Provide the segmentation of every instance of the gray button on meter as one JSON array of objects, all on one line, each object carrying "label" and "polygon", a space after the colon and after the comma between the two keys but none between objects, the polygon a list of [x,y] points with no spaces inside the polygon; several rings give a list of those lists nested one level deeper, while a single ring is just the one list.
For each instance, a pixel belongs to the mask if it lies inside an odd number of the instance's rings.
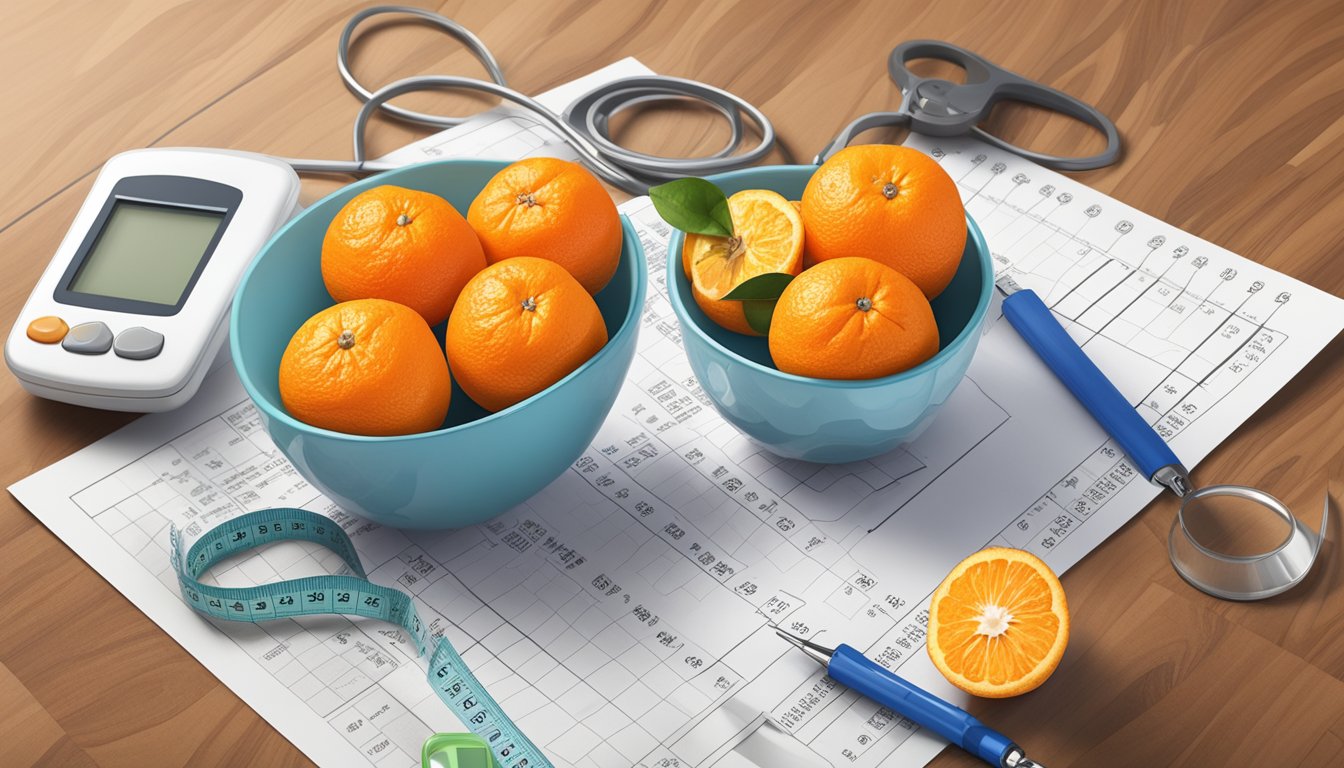
[{"label": "gray button on meter", "polygon": [[80,324],[72,327],[62,341],[62,347],[67,351],[80,354],[95,355],[106,353],[112,346],[113,336],[108,326],[101,322],[94,321]]},{"label": "gray button on meter", "polygon": [[122,331],[115,337],[114,350],[117,355],[126,359],[140,360],[149,359],[158,355],[162,350],[164,339],[163,335],[143,327],[135,326]]}]

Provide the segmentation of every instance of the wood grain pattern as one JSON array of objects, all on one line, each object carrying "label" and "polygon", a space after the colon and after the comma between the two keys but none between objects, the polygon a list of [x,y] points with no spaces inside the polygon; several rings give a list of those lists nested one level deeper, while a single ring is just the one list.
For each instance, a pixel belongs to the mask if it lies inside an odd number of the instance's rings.
[{"label": "wood grain pattern", "polygon": [[[1335,1],[1265,2],[918,3],[914,2],[530,2],[500,0],[435,6],[482,36],[519,90],[535,93],[630,54],[662,73],[696,78],[736,92],[767,111],[781,134],[777,161],[806,160],[851,116],[898,103],[884,63],[893,44],[916,36],[945,39],[1090,101],[1115,118],[1128,144],[1122,164],[1079,176],[1084,182],[1198,235],[1333,293],[1344,293],[1344,71],[1344,15]],[[0,172],[1,325],[8,328],[107,155],[145,145],[204,145],[319,157],[347,157],[355,104],[332,67],[336,35],[358,2],[89,2],[6,3],[0,33],[0,67],[8,74],[0,137],[11,155]],[[1162,498],[1064,577],[1074,615],[1072,644],[1059,671],[1042,689],[1019,700],[979,703],[975,710],[1054,765],[1340,765],[1344,758],[1344,567],[1333,542],[1309,582],[1289,594],[1253,606],[1220,602],[1188,589],[1167,565],[1164,542],[1175,504]],[[0,763],[7,765],[303,765],[306,759],[8,496],[0,504]],[[1321,490],[1344,470],[1344,341],[1338,340],[1200,467],[1201,476],[1265,485],[1303,514],[1319,509]],[[132,418],[37,400],[0,375],[0,480],[6,485],[106,434]],[[421,27],[392,23],[356,49],[356,68],[371,84],[418,72],[480,72],[468,55]],[[727,134],[705,114],[660,110],[620,123],[620,137],[649,150],[676,153],[716,148]],[[1014,139],[1072,150],[1091,141],[1069,123],[1007,105],[989,123]],[[422,135],[415,127],[382,120],[370,136],[375,154]],[[481,106],[471,99],[424,93],[405,102],[424,109],[469,111]],[[305,202],[334,189],[339,180],[308,180]],[[936,765],[976,765],[966,755],[949,750]]]}]

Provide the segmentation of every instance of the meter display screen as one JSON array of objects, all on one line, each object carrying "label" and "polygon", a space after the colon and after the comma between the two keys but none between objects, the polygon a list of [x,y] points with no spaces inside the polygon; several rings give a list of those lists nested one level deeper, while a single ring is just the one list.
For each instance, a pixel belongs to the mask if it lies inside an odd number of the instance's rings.
[{"label": "meter display screen", "polygon": [[172,306],[178,304],[225,217],[225,212],[171,206],[118,199],[91,249],[71,281],[68,290],[72,292]]}]

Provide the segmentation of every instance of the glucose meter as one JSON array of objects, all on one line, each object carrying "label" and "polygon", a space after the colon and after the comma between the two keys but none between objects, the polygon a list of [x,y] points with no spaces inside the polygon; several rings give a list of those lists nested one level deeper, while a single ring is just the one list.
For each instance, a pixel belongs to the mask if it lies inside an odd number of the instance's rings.
[{"label": "glucose meter", "polygon": [[5,344],[5,362],[28,391],[45,398],[105,409],[140,412],[169,410],[183,404],[193,395],[220,352],[227,333],[227,315],[238,281],[248,264],[274,232],[298,211],[299,178],[288,164],[262,155],[224,150],[175,148],[131,150],[108,159],[57,251],[26,302]]}]

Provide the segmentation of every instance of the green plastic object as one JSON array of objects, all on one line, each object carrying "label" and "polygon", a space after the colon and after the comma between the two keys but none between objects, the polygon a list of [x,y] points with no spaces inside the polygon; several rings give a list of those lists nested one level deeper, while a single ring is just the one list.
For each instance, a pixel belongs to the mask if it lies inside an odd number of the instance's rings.
[{"label": "green plastic object", "polygon": [[483,738],[470,733],[436,733],[425,741],[422,751],[422,768],[500,768]]}]

